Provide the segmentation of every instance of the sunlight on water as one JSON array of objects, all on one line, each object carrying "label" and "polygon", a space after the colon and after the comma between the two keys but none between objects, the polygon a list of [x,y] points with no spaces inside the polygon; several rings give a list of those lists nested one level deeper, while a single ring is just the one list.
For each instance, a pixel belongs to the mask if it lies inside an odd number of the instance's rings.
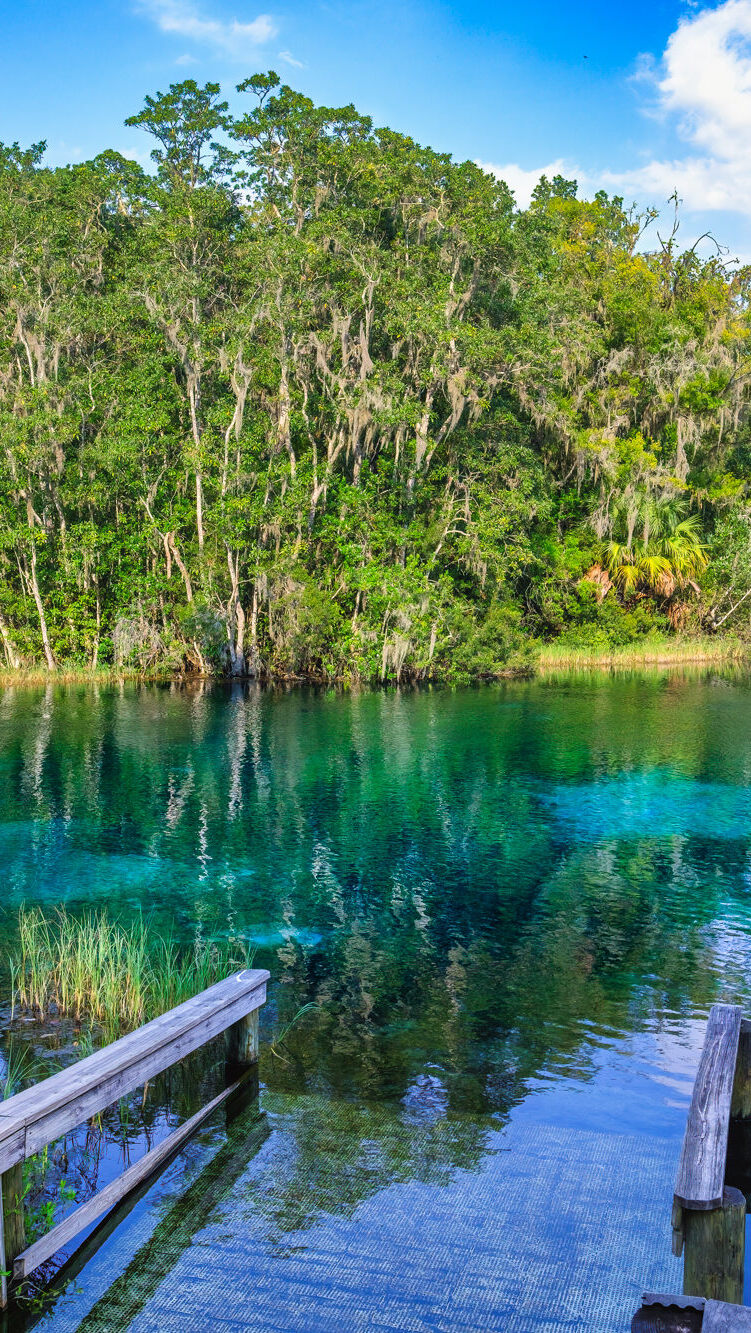
[{"label": "sunlight on water", "polygon": [[[401,1182],[447,1185],[459,1171],[494,1172],[489,1154],[497,1132],[564,1136],[568,1161],[582,1134],[617,1174],[620,1135],[640,1135],[660,1153],[659,1182],[669,1191],[708,1007],[717,998],[751,1000],[751,694],[745,681],[711,677],[523,683],[469,690],[347,694],[194,688],[8,690],[0,696],[0,840],[6,961],[13,952],[15,912],[22,901],[81,908],[95,904],[126,918],[142,911],[155,928],[182,939],[240,936],[274,978],[263,1019],[266,1036],[292,1025],[279,1050],[264,1045],[262,1080],[279,1116],[265,1198],[276,1241],[324,1216],[344,1216]],[[298,1154],[315,1163],[323,1104],[346,1149],[321,1172],[282,1184]]]}]

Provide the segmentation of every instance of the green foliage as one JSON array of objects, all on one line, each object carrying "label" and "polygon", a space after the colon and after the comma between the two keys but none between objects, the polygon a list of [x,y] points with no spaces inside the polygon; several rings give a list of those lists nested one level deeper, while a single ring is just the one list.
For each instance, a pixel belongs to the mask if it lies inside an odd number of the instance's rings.
[{"label": "green foliage", "polygon": [[237,940],[214,943],[197,937],[192,950],[179,949],[172,941],[151,932],[142,919],[127,927],[109,917],[106,911],[86,913],[82,918],[73,917],[62,908],[49,917],[38,908],[22,908],[19,913],[20,954],[13,966],[15,1000],[23,1009],[44,1017],[54,1012],[96,1022],[109,1034],[136,1027],[189,998],[248,964],[248,950]]},{"label": "green foliage", "polygon": [[520,612],[516,607],[500,605],[492,608],[479,624],[465,615],[457,614],[455,624],[457,640],[446,657],[446,676],[457,682],[478,678],[492,678],[515,672],[530,671],[534,659],[531,641],[522,633]]},{"label": "green foliage", "polygon": [[[386,680],[483,676],[525,667],[532,638],[579,635],[623,645],[652,628],[731,625],[751,584],[747,546],[749,273],[679,246],[677,227],[654,254],[637,249],[645,221],[617,197],[580,201],[574,181],[542,179],[527,210],[516,209],[509,189],[469,162],[457,163],[345,107],[319,107],[268,72],[241,83],[249,109],[233,119],[217,84],[185,80],[154,96],[127,122],[152,138],[154,176],[111,150],[73,168],[47,168],[42,144],[0,146],[0,651],[6,667],[69,667]],[[735,562],[726,557],[729,512]]]}]

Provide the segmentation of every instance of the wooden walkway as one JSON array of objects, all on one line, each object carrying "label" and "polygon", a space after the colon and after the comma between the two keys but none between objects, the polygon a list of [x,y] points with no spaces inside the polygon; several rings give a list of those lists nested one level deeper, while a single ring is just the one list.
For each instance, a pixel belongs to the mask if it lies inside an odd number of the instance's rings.
[{"label": "wooden walkway", "polygon": [[411,1122],[397,1104],[354,1105],[314,1095],[264,1091],[261,1118],[253,1107],[226,1130],[221,1121],[206,1129],[184,1169],[182,1160],[152,1185],[147,1198],[119,1225],[82,1271],[72,1272],[51,1318],[55,1333],[382,1333],[626,1333],[642,1281],[655,1290],[668,1290],[676,1275],[663,1189],[675,1163],[676,1143],[669,1138],[574,1129],[528,1117],[529,1106],[517,1108],[509,1125],[490,1129],[487,1121],[463,1114],[431,1123]]},{"label": "wooden walkway", "polygon": [[[244,970],[221,982],[66,1069],[0,1104],[0,1271],[0,1306],[6,1307],[9,1295],[7,1273],[12,1270],[12,1285],[20,1281],[123,1199],[128,1193],[162,1167],[212,1113],[238,1091],[258,1056],[258,1010],[265,1001],[269,973],[264,970]],[[224,1089],[171,1135],[32,1245],[26,1246],[24,1215],[23,1161],[226,1031],[228,1035],[228,1075]]]}]

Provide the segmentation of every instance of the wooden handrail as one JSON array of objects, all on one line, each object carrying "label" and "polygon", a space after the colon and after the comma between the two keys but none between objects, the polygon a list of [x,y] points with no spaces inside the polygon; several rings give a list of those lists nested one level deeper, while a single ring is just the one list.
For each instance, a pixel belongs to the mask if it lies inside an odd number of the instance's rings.
[{"label": "wooden handrail", "polygon": [[682,1148],[673,1202],[673,1254],[684,1255],[684,1295],[732,1305],[743,1301],[746,1197],[728,1178],[728,1150],[731,1125],[748,1115],[749,1090],[748,1026],[738,1005],[718,1004],[711,1007],[695,1080]]},{"label": "wooden handrail", "polygon": [[[0,1289],[0,1309],[7,1304],[7,1274],[12,1265],[14,1281],[25,1276],[106,1211],[169,1158],[204,1120],[238,1088],[242,1075],[258,1058],[258,1010],[265,1001],[269,971],[248,969],[233,975],[66,1069],[0,1104]],[[228,1032],[236,1075],[240,1074],[223,1092],[155,1148],[29,1248],[24,1243],[21,1167],[25,1159],[224,1032]]]},{"label": "wooden handrail", "polygon": [[682,1149],[674,1198],[682,1208],[697,1210],[713,1210],[722,1206],[731,1104],[738,1050],[742,1013],[738,1005],[716,1004],[711,1007],[695,1082]]}]

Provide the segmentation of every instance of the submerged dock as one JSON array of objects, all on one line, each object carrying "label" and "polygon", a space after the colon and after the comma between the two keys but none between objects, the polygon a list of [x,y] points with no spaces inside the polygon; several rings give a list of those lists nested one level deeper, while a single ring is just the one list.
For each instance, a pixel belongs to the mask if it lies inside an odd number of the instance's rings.
[{"label": "submerged dock", "polygon": [[[13,1288],[84,1233],[169,1161],[196,1131],[221,1106],[240,1094],[258,1060],[258,1012],[265,999],[269,973],[264,970],[244,970],[213,986],[80,1061],[3,1102],[0,1111],[0,1308],[6,1308]],[[25,1235],[23,1165],[29,1157],[225,1032],[227,1045],[225,1088],[153,1149],[29,1246]]]}]

